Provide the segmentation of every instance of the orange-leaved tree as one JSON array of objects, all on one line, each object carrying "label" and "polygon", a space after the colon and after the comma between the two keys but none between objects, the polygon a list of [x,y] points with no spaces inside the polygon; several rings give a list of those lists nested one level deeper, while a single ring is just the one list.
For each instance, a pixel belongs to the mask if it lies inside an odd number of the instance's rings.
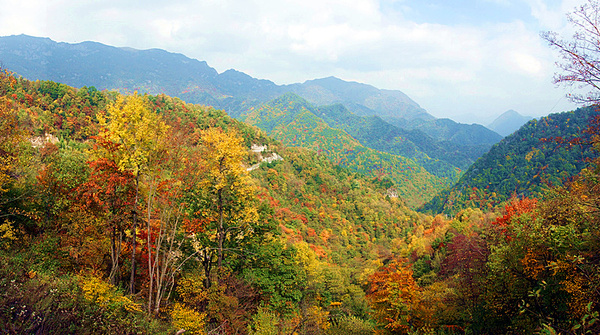
[{"label": "orange-leaved tree", "polygon": [[369,281],[370,285],[367,296],[373,309],[373,316],[380,326],[395,333],[408,333],[412,328],[420,325],[420,321],[416,317],[419,301],[421,296],[422,290],[417,284],[413,277],[413,272],[410,266],[405,266],[401,260],[399,261],[394,261],[388,265],[383,267],[369,277]]},{"label": "orange-leaved tree", "polygon": [[[131,220],[131,208],[134,204],[135,194],[135,177],[129,170],[120,170],[115,161],[102,157],[88,163],[92,171],[87,182],[79,186],[78,192],[81,196],[80,200],[84,203],[87,209],[102,221],[104,227],[110,236],[110,249],[111,267],[109,275],[109,281],[113,286],[120,282],[122,243],[125,229]],[[118,146],[99,137],[96,145],[103,146],[107,152],[115,151]]]}]

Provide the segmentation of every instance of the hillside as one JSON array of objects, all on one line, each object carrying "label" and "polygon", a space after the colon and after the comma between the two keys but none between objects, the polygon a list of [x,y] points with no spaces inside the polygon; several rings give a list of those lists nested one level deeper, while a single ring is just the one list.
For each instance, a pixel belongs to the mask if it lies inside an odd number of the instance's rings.
[{"label": "hillside", "polygon": [[[343,129],[366,146],[378,150],[407,157],[415,160],[431,173],[441,177],[454,177],[456,168],[466,170],[480,155],[474,155],[467,149],[468,145],[461,146],[446,140],[437,140],[417,129],[408,130],[390,124],[378,116],[359,116],[347,110],[343,105],[318,106],[319,116],[332,127]],[[479,144],[478,147],[491,147],[491,144]]]},{"label": "hillside", "polygon": [[[478,158],[482,154],[488,150],[493,145],[499,142],[502,138],[502,136],[491,130],[479,124],[462,124],[446,118],[431,120],[409,120],[398,118],[386,117],[385,120],[391,124],[404,129],[421,131],[437,141],[450,143],[458,146],[467,151],[469,156]],[[474,152],[482,152],[475,156]]]},{"label": "hillside", "polygon": [[300,84],[289,85],[288,89],[315,105],[323,105],[342,104],[346,106],[349,110],[358,115],[367,116],[377,115],[383,117],[398,117],[410,120],[416,119],[431,120],[435,118],[429,114],[405,94],[399,91],[387,90],[381,90],[369,85],[353,82],[346,82],[334,77],[310,80]]},{"label": "hillside", "polygon": [[404,157],[374,150],[363,145],[343,130],[333,128],[317,116],[320,111],[301,98],[293,94],[287,94],[257,108],[241,117],[246,123],[258,127],[271,136],[289,146],[296,146],[310,149],[328,158],[333,162],[357,172],[379,179],[389,179],[400,197],[408,206],[413,208],[430,199],[431,195],[442,189],[453,182],[454,178],[439,178],[429,173],[422,167],[413,161]]},{"label": "hillside", "polygon": [[[75,44],[57,43],[49,39],[21,35],[0,37],[0,65],[31,80],[51,80],[77,87],[85,86],[131,93],[135,91],[152,94],[165,94],[183,99],[188,102],[202,104],[224,110],[233,117],[237,117],[260,105],[291,91],[316,106],[340,104],[358,116],[368,117],[376,115],[404,131],[413,143],[424,143],[419,149],[432,158],[447,162],[464,170],[502,137],[481,126],[461,124],[448,120],[434,118],[401,91],[382,90],[369,85],[346,81],[333,77],[311,80],[302,83],[287,85],[277,85],[269,80],[257,79],[233,69],[219,73],[205,62],[157,49],[143,50],[113,47],[93,42],[86,42]],[[357,134],[363,130],[356,129],[350,133]],[[446,170],[436,166],[435,171]]]},{"label": "hillside", "polygon": [[564,181],[578,173],[588,164],[587,160],[596,157],[597,153],[590,146],[583,143],[574,146],[569,140],[588,135],[582,133],[592,118],[600,112],[595,106],[568,112],[552,114],[539,120],[532,120],[497,144],[487,153],[477,160],[452,188],[441,193],[422,208],[433,213],[456,213],[460,210],[469,207],[485,207],[489,205],[495,205],[508,199],[513,195],[521,197],[538,197],[550,186],[562,185]]},{"label": "hillside", "polygon": [[[351,318],[353,326],[373,330],[363,284],[378,265],[413,227],[406,222],[421,222],[422,216],[406,208],[397,198],[389,196],[389,180],[367,178],[330,162],[324,155],[300,148],[287,148],[258,130],[227,116],[225,112],[189,103],[164,95],[124,95],[87,88],[78,89],[50,81],[29,81],[4,74],[0,76],[0,158],[0,255],[0,332],[60,332],[63,326],[83,334],[94,322],[95,332],[120,333],[124,329],[147,333],[172,333],[184,326],[211,329],[222,326],[233,332],[246,332],[249,327],[262,327],[275,317],[284,329],[301,329],[302,334],[323,327],[310,310],[342,321],[335,326],[344,334],[344,318]],[[129,280],[133,259],[138,265],[131,288]],[[275,152],[282,160],[260,162]],[[220,210],[224,221],[226,231],[217,224]],[[165,289],[174,289],[172,296],[166,296]],[[41,319],[30,317],[35,314],[49,316]],[[135,295],[123,294],[130,288]],[[22,313],[11,313],[17,306]],[[246,168],[258,164],[251,172]]]}]

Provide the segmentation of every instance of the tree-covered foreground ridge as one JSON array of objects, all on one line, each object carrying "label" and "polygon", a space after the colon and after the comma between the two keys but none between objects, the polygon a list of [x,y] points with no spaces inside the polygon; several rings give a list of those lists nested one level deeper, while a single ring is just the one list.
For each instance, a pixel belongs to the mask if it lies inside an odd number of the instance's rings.
[{"label": "tree-covered foreground ridge", "polygon": [[[0,75],[0,334],[599,334],[600,327],[600,116],[592,112],[578,136],[567,138],[546,137],[544,143],[555,143],[553,154],[583,168],[573,177],[544,184],[537,181],[534,196],[515,195],[493,202],[470,201],[453,216],[421,214],[405,206],[406,200],[396,197],[391,179],[366,177],[339,166],[314,151],[285,147],[264,133],[213,108],[195,105],[164,95],[123,95],[90,87],[76,88],[49,81],[29,81],[4,71]],[[515,149],[505,160],[538,161],[535,151]],[[570,149],[574,147],[596,151],[580,163]],[[599,8],[595,1],[577,12],[585,17]],[[576,74],[558,80],[577,82]],[[488,197],[482,189],[477,196]]]}]

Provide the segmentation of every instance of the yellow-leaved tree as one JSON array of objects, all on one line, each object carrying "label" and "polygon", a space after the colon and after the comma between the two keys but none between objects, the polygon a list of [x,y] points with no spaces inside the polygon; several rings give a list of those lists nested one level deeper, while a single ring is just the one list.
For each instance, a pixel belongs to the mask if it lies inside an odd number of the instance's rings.
[{"label": "yellow-leaved tree", "polygon": [[152,162],[158,159],[165,146],[165,141],[169,127],[158,114],[154,113],[150,108],[146,97],[136,93],[128,97],[118,96],[116,101],[108,106],[106,116],[99,115],[98,119],[102,129],[99,133],[99,137],[116,145],[113,149],[109,150],[102,146],[98,147],[101,155],[114,161],[121,171],[130,171],[135,177],[136,191],[134,203],[132,225],[132,246],[131,263],[130,294],[135,292],[135,276],[136,266],[135,262],[139,195],[140,185],[140,177],[152,171],[153,166]]},{"label": "yellow-leaved tree", "polygon": [[10,100],[3,98],[0,101],[0,196],[7,191],[6,187],[11,179],[10,173],[16,161],[16,151],[18,144],[22,139],[22,132],[19,127],[15,108]]},{"label": "yellow-leaved tree", "polygon": [[195,197],[194,214],[198,220],[200,226],[187,228],[201,233],[196,235],[198,239],[206,275],[210,281],[210,270],[214,261],[214,255],[216,251],[216,262],[219,269],[223,266],[226,251],[241,251],[239,244],[247,237],[253,233],[252,227],[258,220],[258,213],[254,201],[255,186],[251,182],[246,168],[243,164],[249,150],[244,145],[243,140],[235,130],[224,131],[220,128],[210,128],[200,132],[201,139],[203,166],[202,174]]},{"label": "yellow-leaved tree", "polygon": [[[5,98],[1,98],[0,101],[0,207],[10,203],[11,199],[7,198],[6,195],[10,187],[11,181],[14,180],[14,169],[17,162],[18,153],[17,149],[22,138],[23,133],[18,125],[16,110],[12,105],[12,102]],[[0,248],[4,244],[10,242],[15,239],[14,232],[8,213],[4,213],[0,209]]]}]

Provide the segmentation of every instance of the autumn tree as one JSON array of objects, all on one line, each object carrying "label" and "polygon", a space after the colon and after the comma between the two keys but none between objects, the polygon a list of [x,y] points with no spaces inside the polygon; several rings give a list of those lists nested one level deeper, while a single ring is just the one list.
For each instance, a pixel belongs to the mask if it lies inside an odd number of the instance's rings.
[{"label": "autumn tree", "polygon": [[143,235],[146,240],[146,251],[145,255],[148,275],[147,289],[148,293],[148,312],[159,313],[163,299],[167,299],[175,282],[175,277],[180,271],[183,265],[193,257],[195,252],[184,252],[185,239],[183,235],[182,224],[184,216],[183,206],[178,199],[180,193],[181,181],[176,179],[166,179],[157,184],[155,188],[149,192],[147,207],[147,228]]},{"label": "autumn tree", "polygon": [[[8,241],[14,239],[13,222],[8,218],[12,215],[13,209],[4,208],[11,203],[14,199],[8,192],[12,182],[15,178],[15,168],[18,164],[18,144],[22,139],[23,131],[19,128],[16,112],[12,102],[4,97],[0,97],[0,245],[4,239],[4,235]],[[14,78],[5,73],[0,73],[0,79],[13,83]]]},{"label": "autumn tree", "polygon": [[113,160],[121,171],[130,171],[135,177],[135,194],[132,224],[132,240],[131,263],[130,292],[134,294],[135,288],[137,229],[140,182],[140,177],[148,172],[153,167],[148,163],[161,152],[165,137],[169,128],[159,115],[152,112],[148,105],[146,97],[136,94],[127,97],[119,96],[115,102],[107,107],[107,116],[98,115],[99,122],[102,128],[99,137],[114,143],[119,147],[113,152],[100,152]]},{"label": "autumn tree", "polygon": [[486,265],[487,259],[490,253],[485,241],[479,234],[473,233],[468,236],[459,234],[453,238],[452,242],[448,244],[446,257],[442,263],[441,274],[452,278],[455,286],[460,295],[457,295],[454,302],[459,306],[458,309],[465,314],[472,314],[478,310],[481,306],[480,296],[484,288],[483,283],[485,277]]},{"label": "autumn tree", "polygon": [[201,161],[197,155],[197,148],[187,147],[187,133],[176,127],[170,128],[165,152],[155,163],[155,170],[145,177],[146,217],[146,230],[141,238],[146,240],[145,247],[145,254],[148,278],[147,286],[148,296],[148,311],[158,315],[164,300],[168,299],[177,275],[181,273],[183,267],[188,261],[195,260],[196,251],[190,245],[190,239],[184,228],[184,223],[189,217],[184,195],[187,187],[197,184]]},{"label": "autumn tree", "polygon": [[[13,102],[5,97],[1,97],[0,100],[0,199],[3,193],[7,192],[7,186],[12,178],[13,170],[17,160],[17,149],[20,141],[22,141],[24,133],[18,123],[16,109]],[[2,76],[6,76],[6,74],[2,74]],[[1,199],[0,204],[2,203]]]},{"label": "autumn tree", "polygon": [[[112,159],[100,158],[88,163],[92,171],[88,181],[78,188],[79,194],[88,211],[93,212],[102,221],[110,237],[110,251],[111,267],[109,275],[109,282],[114,285],[119,283],[122,246],[124,231],[127,223],[131,221],[131,207],[134,201],[135,187],[133,174],[129,171],[122,171]],[[113,151],[118,147],[114,143],[105,141],[99,137],[97,145],[103,145],[105,150]]]},{"label": "autumn tree", "polygon": [[396,260],[390,264],[380,269],[369,278],[370,286],[367,297],[371,303],[373,310],[373,316],[378,323],[386,329],[396,333],[400,333],[407,334],[411,329],[419,325],[417,320],[415,320],[415,314],[422,290],[417,284],[413,277],[413,272],[410,266],[406,266]]},{"label": "autumn tree", "polygon": [[254,188],[251,184],[247,171],[243,164],[248,152],[243,143],[243,139],[233,130],[226,132],[219,128],[210,128],[200,132],[202,163],[201,179],[196,188],[190,191],[190,205],[195,217],[194,224],[188,225],[188,231],[195,233],[200,242],[205,270],[208,280],[210,280],[210,269],[213,263],[213,252],[216,252],[216,264],[218,268],[222,268],[226,251],[239,251],[239,243],[253,233],[252,225],[256,224],[258,217],[257,208],[253,205],[254,193]]}]

